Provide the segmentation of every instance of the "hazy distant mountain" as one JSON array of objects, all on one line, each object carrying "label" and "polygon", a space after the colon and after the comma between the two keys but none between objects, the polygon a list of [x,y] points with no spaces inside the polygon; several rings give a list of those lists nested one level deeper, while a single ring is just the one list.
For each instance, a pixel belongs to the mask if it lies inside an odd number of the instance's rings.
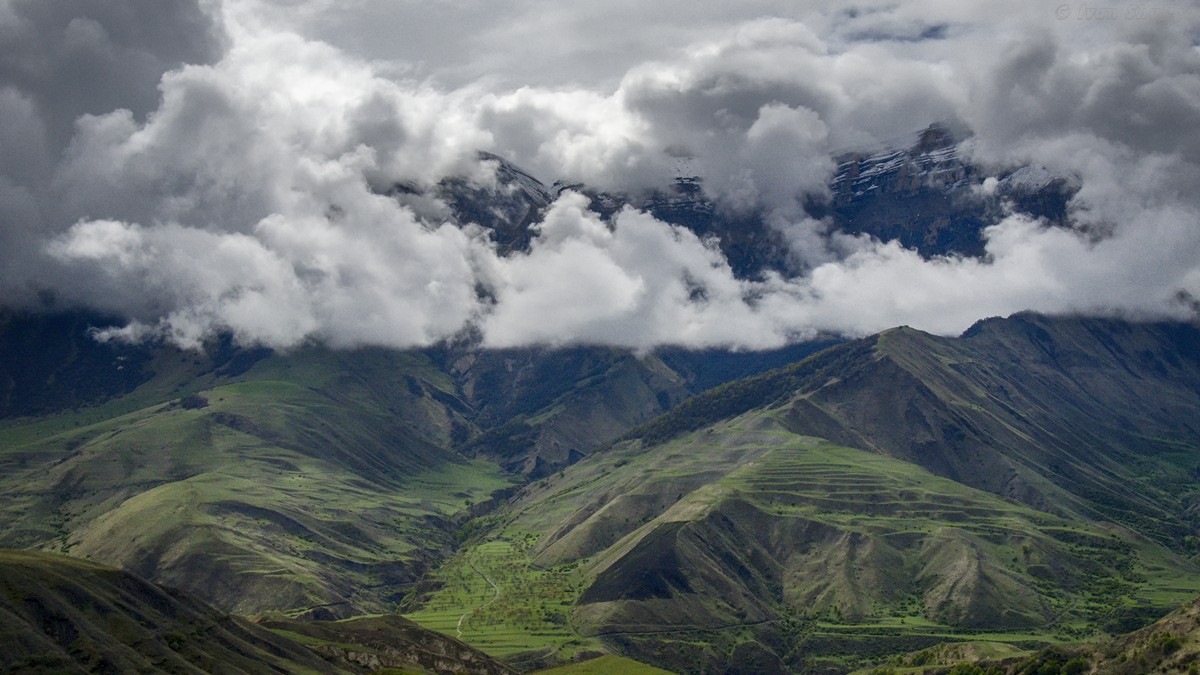
[{"label": "hazy distant mountain", "polygon": [[[938,255],[983,255],[983,230],[1009,210],[1065,227],[1068,203],[1080,187],[1071,176],[1058,176],[1038,166],[991,168],[978,166],[962,155],[960,145],[968,134],[935,124],[913,135],[913,139],[867,151],[847,152],[839,155],[828,198],[810,197],[806,206],[811,217],[827,219],[832,230],[853,234],[866,234],[885,241],[895,240],[927,257]],[[592,209],[607,218],[626,205],[643,210],[668,223],[683,226],[702,237],[714,237],[737,276],[755,277],[767,270],[787,271],[792,260],[782,231],[768,224],[761,213],[740,213],[721,208],[707,192],[701,177],[681,175],[673,183],[641,196],[598,191],[587,185],[555,181],[549,186],[500,156],[481,152],[481,158],[496,164],[496,184],[484,186],[465,179],[448,179],[431,191],[447,202],[460,220],[485,226],[504,250],[525,250],[533,234],[529,227],[565,188],[589,195]],[[392,193],[404,200],[405,191]]]},{"label": "hazy distant mountain", "polygon": [[1068,177],[1057,176],[1040,167],[1022,167],[995,172],[994,184],[985,189],[988,173],[962,156],[959,145],[963,139],[945,127],[934,124],[920,133],[914,145],[865,153],[842,154],[831,185],[832,203],[814,205],[814,212],[830,216],[836,229],[853,234],[868,234],[885,241],[894,239],[925,256],[955,254],[975,256],[983,255],[983,229],[1002,215],[1005,204],[1014,211],[1064,226],[1068,201],[1078,190],[1078,182]]}]

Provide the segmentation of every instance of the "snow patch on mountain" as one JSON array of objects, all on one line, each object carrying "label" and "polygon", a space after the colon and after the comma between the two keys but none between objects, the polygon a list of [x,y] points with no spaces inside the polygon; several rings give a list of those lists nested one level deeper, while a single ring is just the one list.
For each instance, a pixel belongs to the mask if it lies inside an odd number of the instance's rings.
[{"label": "snow patch on mountain", "polygon": [[1068,187],[1078,187],[1078,181],[1053,173],[1044,167],[1031,165],[1019,168],[999,181],[997,188],[1001,194],[1032,194],[1040,192],[1056,184]]}]

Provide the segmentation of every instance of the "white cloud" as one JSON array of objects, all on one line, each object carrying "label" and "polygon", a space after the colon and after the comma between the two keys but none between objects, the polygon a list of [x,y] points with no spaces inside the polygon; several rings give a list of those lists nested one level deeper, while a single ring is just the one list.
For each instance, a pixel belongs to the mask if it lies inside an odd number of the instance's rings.
[{"label": "white cloud", "polygon": [[777,334],[747,335],[737,318],[751,313],[742,296],[751,286],[735,278],[719,252],[685,229],[663,223],[646,214],[627,209],[615,216],[611,230],[586,208],[587,200],[578,194],[565,193],[550,210],[528,254],[518,254],[498,262],[498,273],[494,280],[497,302],[481,324],[487,346],[506,347],[535,343],[561,344],[575,342],[614,345],[644,350],[660,344],[710,345],[743,345],[753,341],[762,346],[781,344]]},{"label": "white cloud", "polygon": [[[285,347],[312,338],[335,344],[425,345],[474,329],[491,346],[586,343],[648,349],[661,344],[763,348],[827,331],[861,334],[902,323],[953,334],[980,317],[1025,309],[1181,317],[1190,310],[1179,294],[1200,298],[1200,51],[1200,9],[1171,2],[1171,17],[1105,21],[1059,18],[1043,3],[866,3],[851,11],[833,2],[663,3],[650,9],[621,2],[548,7],[535,3],[308,3],[300,9],[278,0],[114,4],[106,14],[79,2],[12,0],[0,6],[0,33],[17,37],[0,47],[0,246],[0,293],[10,302],[28,302],[39,291],[129,317],[126,337],[162,335],[186,345],[224,329],[247,341]],[[972,157],[991,170],[1029,163],[1078,178],[1082,187],[1071,208],[1077,232],[1011,216],[989,227],[985,259],[924,258],[895,244],[832,236],[800,208],[807,196],[825,191],[836,151],[902,136],[939,119],[973,128]],[[546,214],[529,251],[501,255],[474,226],[444,221],[448,209],[427,198],[416,212],[379,193],[397,184],[427,186],[451,174],[490,180],[475,154],[481,148],[509,158],[540,176],[632,193],[664,185],[682,156],[727,211],[759,216],[786,236],[798,261],[796,277],[740,280],[712,243],[629,208],[606,223],[568,192]],[[102,71],[98,86],[76,87],[68,73],[84,55]],[[400,30],[427,31],[390,52],[383,20],[393,12]]]}]

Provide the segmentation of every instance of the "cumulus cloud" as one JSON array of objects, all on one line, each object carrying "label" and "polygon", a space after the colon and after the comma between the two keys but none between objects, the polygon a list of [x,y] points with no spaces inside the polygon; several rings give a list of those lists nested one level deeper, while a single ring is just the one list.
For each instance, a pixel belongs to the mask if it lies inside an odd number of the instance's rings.
[{"label": "cumulus cloud", "polygon": [[[45,300],[106,310],[129,320],[99,335],[111,339],[165,338],[189,347],[222,330],[245,342],[285,347],[313,339],[336,345],[426,346],[470,331],[487,346],[606,344],[646,351],[662,344],[766,348],[828,332],[862,334],[901,324],[952,334],[985,316],[1024,310],[1186,317],[1200,291],[1200,9],[1168,1],[1157,14],[1090,18],[1072,4],[1064,17],[1042,3],[868,2],[849,10],[834,2],[673,3],[638,10],[617,2],[554,7],[517,0],[432,6],[374,1],[294,3],[271,0],[81,2],[0,1],[0,295],[7,305]],[[948,121],[974,132],[962,150],[988,173],[1030,164],[1079,180],[1066,228],[1008,214],[987,228],[984,257],[924,257],[895,243],[834,234],[804,206],[825,196],[837,153],[904,137],[932,121]],[[429,187],[452,176],[495,187],[494,163],[477,161],[479,149],[505,156],[538,175],[638,197],[667,184],[683,165],[701,178],[721,213],[766,223],[782,234],[796,263],[793,271],[739,279],[715,243],[629,206],[604,219],[576,192],[564,191],[535,223],[529,249],[504,253],[480,226],[455,220]]]},{"label": "cumulus cloud", "polygon": [[483,170],[470,157],[488,136],[460,122],[451,97],[401,87],[324,45],[283,33],[233,47],[218,65],[185,67],[163,76],[161,105],[141,124],[125,110],[79,118],[76,135],[54,177],[63,201],[53,206],[61,221],[75,223],[52,240],[48,250],[54,260],[72,270],[70,281],[54,285],[63,298],[130,316],[140,323],[132,335],[161,334],[189,346],[216,330],[229,330],[245,341],[285,347],[311,336],[336,344],[425,345],[457,332],[475,311],[474,274],[469,264],[473,237],[457,226],[420,222],[411,211],[371,188],[406,181],[429,182],[443,175]]},{"label": "cumulus cloud", "polygon": [[587,209],[588,199],[568,191],[551,207],[529,252],[498,261],[491,282],[496,290],[496,304],[482,322],[485,345],[498,347],[576,342],[616,345],[645,351],[659,344],[776,346],[786,341],[780,331],[763,324],[748,299],[755,285],[736,278],[716,247],[683,228],[663,223],[644,213],[627,208],[616,215],[610,227]]}]

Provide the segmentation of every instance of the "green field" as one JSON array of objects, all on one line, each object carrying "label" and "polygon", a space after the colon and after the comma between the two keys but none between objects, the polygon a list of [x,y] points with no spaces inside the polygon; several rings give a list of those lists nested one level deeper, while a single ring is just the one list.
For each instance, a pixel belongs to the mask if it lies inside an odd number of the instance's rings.
[{"label": "green field", "polygon": [[667,675],[671,672],[626,658],[613,655],[604,655],[596,658],[535,672],[539,675]]},{"label": "green field", "polygon": [[534,537],[517,535],[510,538],[502,538],[467,547],[442,565],[428,580],[440,587],[421,602],[420,609],[405,616],[428,628],[457,637],[491,654],[505,656],[529,652],[553,653],[562,660],[586,646],[570,625],[570,612],[584,581],[576,564],[542,569],[534,565],[529,554]]}]

